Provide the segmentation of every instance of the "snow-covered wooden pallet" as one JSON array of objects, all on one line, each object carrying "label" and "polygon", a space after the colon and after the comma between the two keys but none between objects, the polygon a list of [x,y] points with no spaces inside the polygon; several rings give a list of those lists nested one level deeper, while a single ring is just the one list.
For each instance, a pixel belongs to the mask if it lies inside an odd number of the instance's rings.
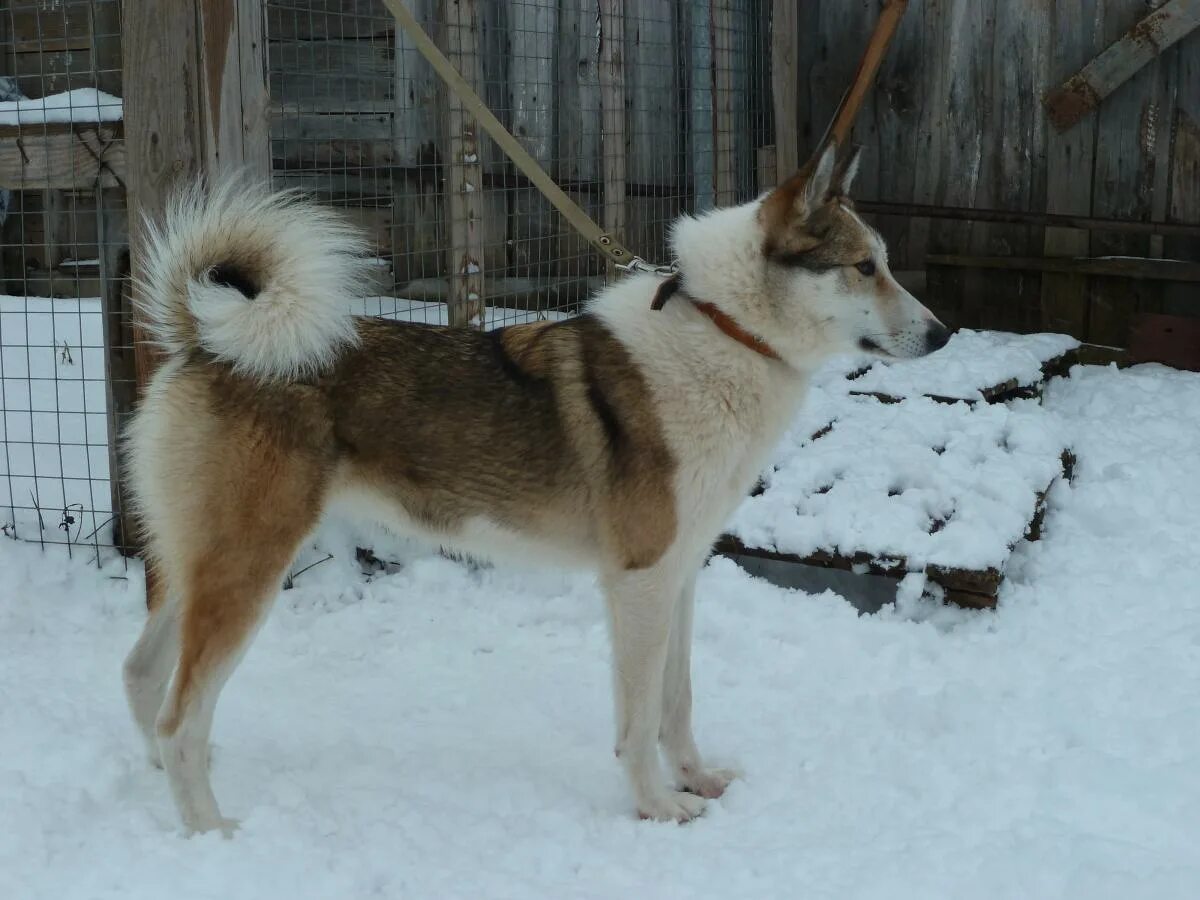
[{"label": "snow-covered wooden pallet", "polygon": [[848,393],[843,379],[816,385],[812,397],[753,495],[740,507],[718,549],[723,552],[899,578],[920,572],[952,602],[971,607],[993,607],[1010,554],[1020,540],[1039,537],[1046,495],[1055,480],[1069,474],[1071,459],[1063,436],[1036,399],[1019,398],[1007,404],[943,403],[923,395],[887,401]]},{"label": "snow-covered wooden pallet", "polygon": [[924,396],[943,402],[992,403],[1039,396],[1048,377],[1066,374],[1076,359],[1079,341],[1066,335],[1050,334],[1021,335],[988,331],[964,330],[957,331],[946,347],[931,356],[916,360],[878,361],[850,372],[847,376],[852,394],[873,396],[885,402],[895,402],[904,398]]}]

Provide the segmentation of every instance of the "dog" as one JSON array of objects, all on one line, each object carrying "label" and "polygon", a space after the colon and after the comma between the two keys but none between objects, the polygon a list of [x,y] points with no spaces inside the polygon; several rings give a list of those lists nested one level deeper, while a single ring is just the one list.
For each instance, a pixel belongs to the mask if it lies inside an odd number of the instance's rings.
[{"label": "dog", "polygon": [[[725,790],[734,773],[707,767],[693,737],[690,651],[695,579],[726,519],[749,491],[803,398],[810,373],[831,354],[857,350],[888,357],[923,356],[947,343],[948,330],[892,277],[882,238],[857,215],[847,195],[859,158],[830,146],[777,189],[747,204],[680,219],[671,230],[678,275],[631,274],[602,290],[581,316],[481,332],[351,317],[347,304],[366,289],[368,252],[362,237],[331,209],[234,182],[182,191],[160,224],[149,223],[138,312],[166,358],[154,375],[127,434],[127,475],[145,540],[150,616],[123,669],[127,696],[152,761],[164,767],[186,832],[234,829],[215,799],[208,777],[208,743],[217,696],[251,640],[299,546],[331,506],[470,555],[496,559],[519,554],[596,571],[606,599],[612,641],[618,754],[641,818],[685,823]],[[669,786],[661,776],[659,746],[675,779]]]}]

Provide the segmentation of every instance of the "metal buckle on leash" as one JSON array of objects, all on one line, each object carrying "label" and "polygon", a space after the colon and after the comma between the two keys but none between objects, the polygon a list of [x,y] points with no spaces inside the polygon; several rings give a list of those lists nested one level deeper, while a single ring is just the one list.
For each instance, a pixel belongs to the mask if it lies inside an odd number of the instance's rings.
[{"label": "metal buckle on leash", "polygon": [[666,265],[654,265],[639,257],[634,256],[626,263],[616,264],[616,268],[622,271],[630,273],[649,273],[665,278],[677,274],[679,270],[679,263],[677,259]]}]

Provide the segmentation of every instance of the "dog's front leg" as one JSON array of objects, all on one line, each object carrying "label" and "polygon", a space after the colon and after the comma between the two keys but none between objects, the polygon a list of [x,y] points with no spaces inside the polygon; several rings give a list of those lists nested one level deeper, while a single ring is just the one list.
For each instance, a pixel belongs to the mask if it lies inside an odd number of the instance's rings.
[{"label": "dog's front leg", "polygon": [[678,786],[687,791],[709,799],[721,796],[735,774],[729,769],[705,769],[694,739],[692,727],[691,649],[695,583],[697,573],[693,572],[685,582],[674,609],[664,677],[663,706],[660,740]]},{"label": "dog's front leg", "polygon": [[673,616],[681,588],[680,579],[661,562],[651,569],[616,573],[604,578],[613,644],[614,682],[617,728],[616,754],[626,769],[641,817],[665,821],[688,821],[702,811],[705,801],[694,794],[669,790],[663,782],[658,756],[658,739],[662,717],[664,675]]}]

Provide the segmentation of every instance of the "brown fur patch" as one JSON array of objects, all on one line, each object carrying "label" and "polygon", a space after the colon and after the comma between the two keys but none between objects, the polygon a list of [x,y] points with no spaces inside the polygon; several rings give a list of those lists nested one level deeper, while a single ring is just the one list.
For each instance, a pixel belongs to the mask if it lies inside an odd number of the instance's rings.
[{"label": "brown fur patch", "polygon": [[648,387],[622,345],[594,318],[587,315],[563,322],[522,325],[487,333],[407,326],[375,320],[360,321],[361,347],[349,354],[325,381],[341,457],[356,478],[388,496],[422,525],[451,534],[470,519],[481,518],[525,535],[587,547],[600,540],[612,565],[630,569],[653,564],[674,540],[676,527],[673,488],[674,461],[665,444]]}]

